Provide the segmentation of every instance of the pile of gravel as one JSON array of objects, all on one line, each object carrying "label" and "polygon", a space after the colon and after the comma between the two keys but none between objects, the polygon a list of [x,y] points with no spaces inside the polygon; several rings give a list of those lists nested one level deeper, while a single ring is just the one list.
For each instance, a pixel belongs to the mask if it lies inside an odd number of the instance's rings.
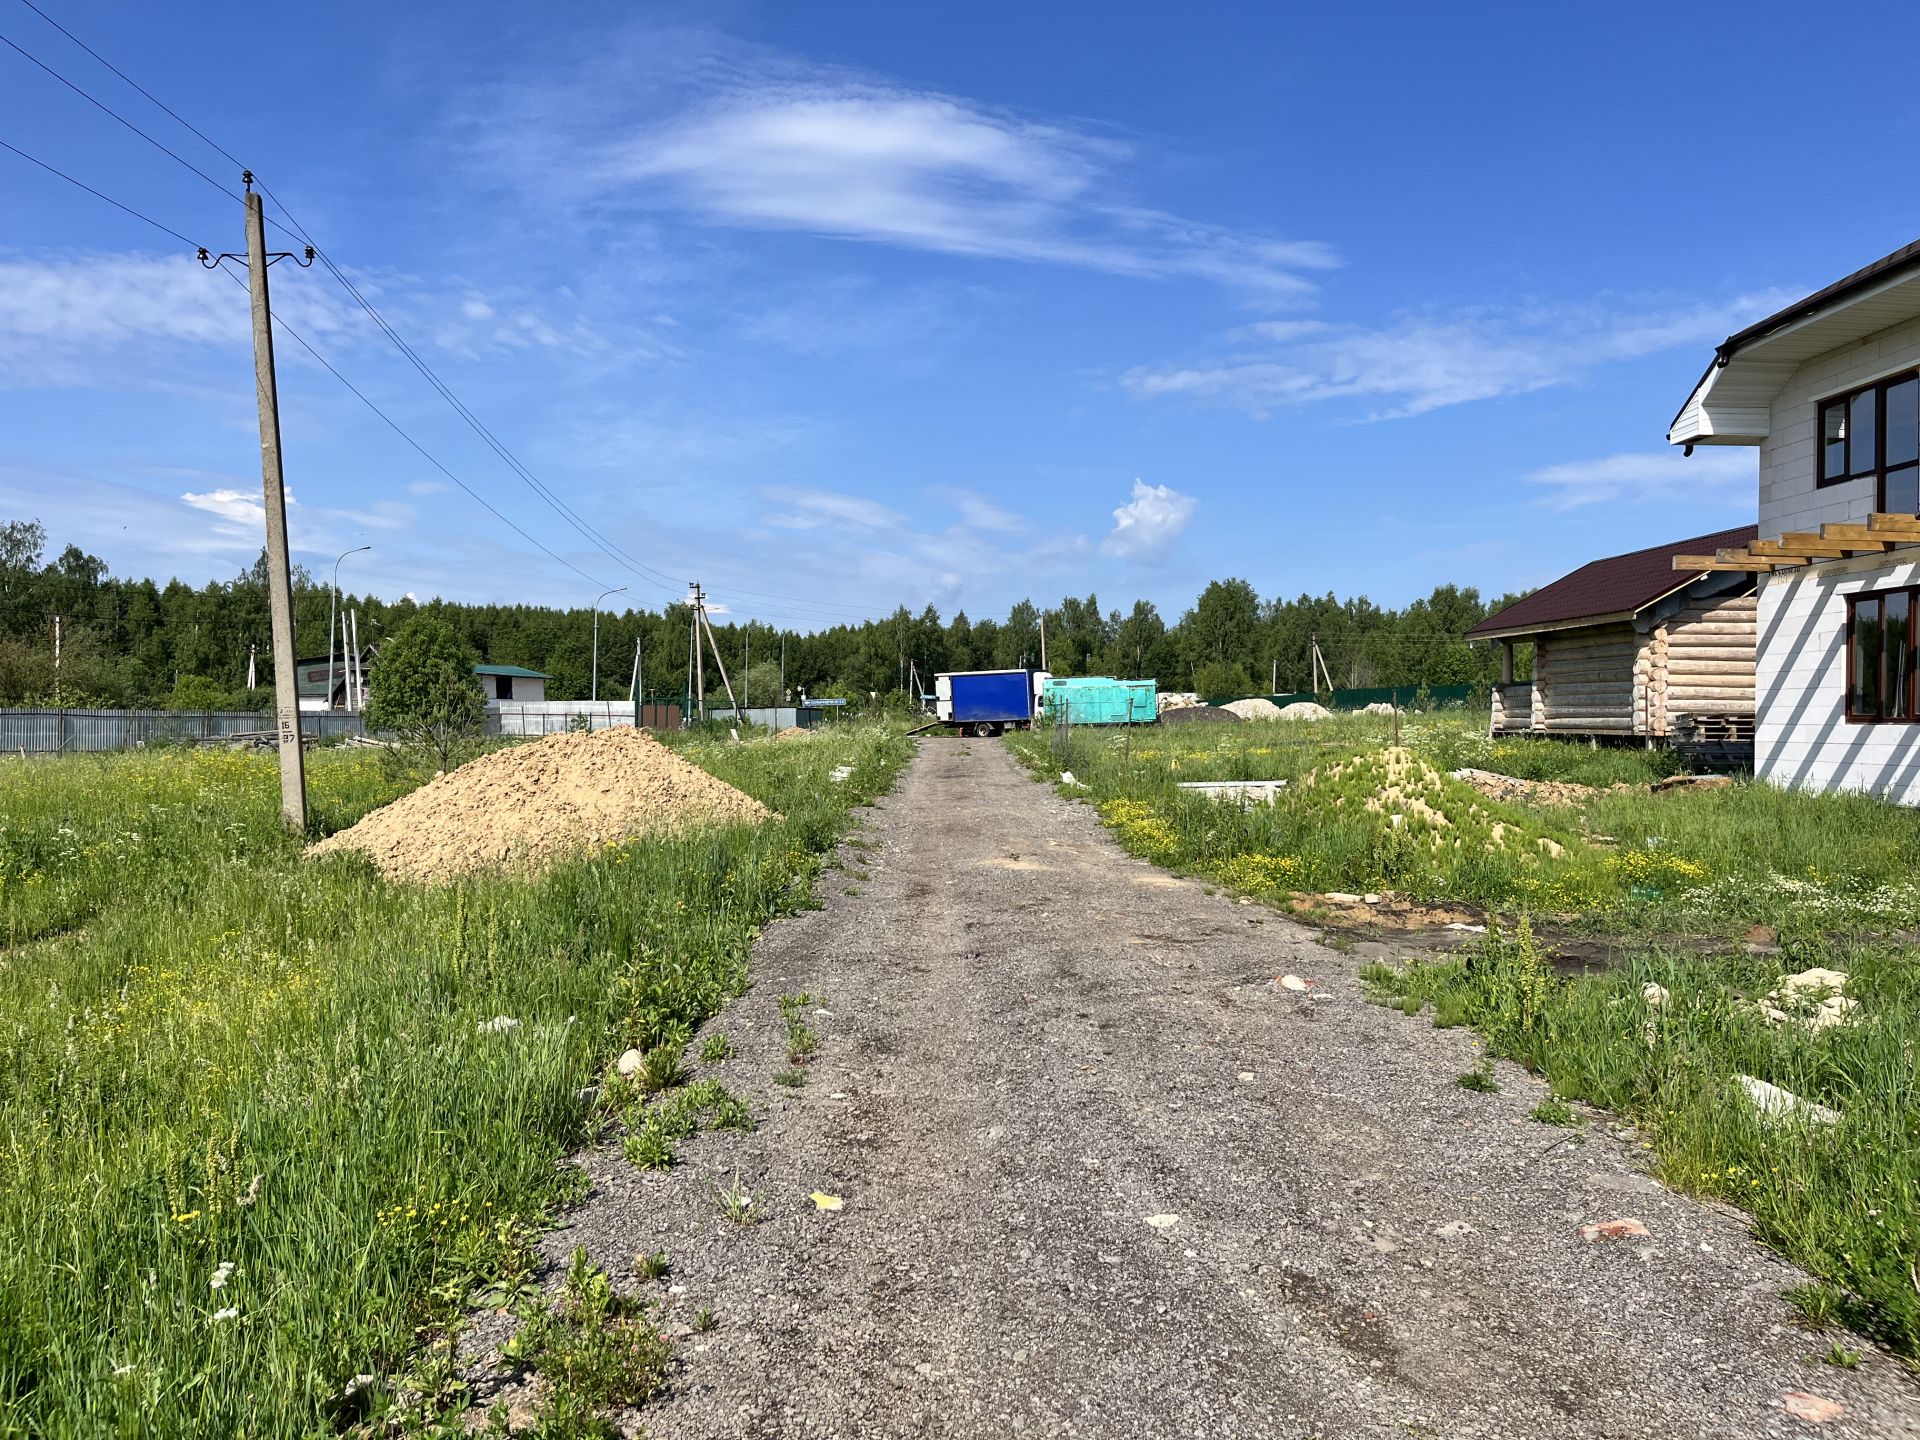
[{"label": "pile of gravel", "polygon": [[1320,721],[1332,718],[1332,712],[1315,702],[1299,701],[1290,704],[1283,708],[1276,709],[1274,717],[1286,720]]},{"label": "pile of gravel", "polygon": [[759,823],[772,814],[757,801],[683,759],[640,730],[624,726],[588,733],[566,733],[496,751],[457,768],[309,848],[309,856],[351,849],[365,852],[389,879],[438,883],[481,868],[538,867],[569,854],[647,833],[724,823]]},{"label": "pile of gravel", "polygon": [[1251,697],[1229,702],[1220,707],[1231,712],[1245,720],[1266,720],[1278,718],[1282,712],[1280,707],[1264,697]]}]

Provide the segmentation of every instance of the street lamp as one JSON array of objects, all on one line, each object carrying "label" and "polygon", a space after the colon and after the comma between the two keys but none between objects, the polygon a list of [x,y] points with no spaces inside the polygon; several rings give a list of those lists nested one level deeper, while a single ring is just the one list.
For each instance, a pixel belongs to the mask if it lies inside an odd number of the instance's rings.
[{"label": "street lamp", "polygon": [[338,575],[340,563],[351,554],[369,551],[373,548],[370,544],[354,548],[342,553],[336,560],[333,575],[333,584],[330,596],[329,651],[327,706],[331,710],[334,690],[335,667],[334,660],[339,586]]},{"label": "street lamp", "polygon": [[592,687],[590,699],[597,701],[598,652],[598,623],[600,604],[608,595],[625,592],[627,587],[623,586],[605,591],[595,600],[593,619]]}]

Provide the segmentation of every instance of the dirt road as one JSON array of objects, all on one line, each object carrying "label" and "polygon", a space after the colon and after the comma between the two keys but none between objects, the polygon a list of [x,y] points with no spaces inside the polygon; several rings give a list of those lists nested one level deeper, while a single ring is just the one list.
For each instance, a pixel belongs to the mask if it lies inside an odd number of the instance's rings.
[{"label": "dirt road", "polygon": [[[1795,1327],[1779,1293],[1804,1277],[1749,1239],[1739,1216],[1669,1194],[1640,1172],[1637,1143],[1594,1123],[1584,1144],[1526,1117],[1543,1092],[1516,1068],[1499,1067],[1500,1094],[1473,1094],[1455,1083],[1480,1057],[1470,1036],[1366,1004],[1353,977],[1358,964],[1293,923],[1156,871],[1113,847],[1089,811],[1032,782],[997,742],[930,740],[826,889],[826,908],[777,925],[760,942],[754,991],[716,1021],[739,1049],[724,1077],[765,1111],[755,1134],[699,1136],[673,1171],[635,1173],[612,1147],[585,1158],[597,1187],[551,1249],[582,1245],[620,1276],[638,1252],[665,1249],[674,1265],[668,1314],[683,1327],[710,1305],[715,1329],[682,1333],[672,1395],[635,1417],[654,1436],[1525,1437],[1920,1435],[1920,1398],[1899,1364],[1876,1350],[1852,1373],[1817,1363],[1828,1342]],[[821,1046],[799,1090],[773,1083],[788,1062],[778,995],[805,991]],[[758,1225],[723,1220],[712,1187],[736,1174],[760,1196]],[[1846,1405],[1845,1417],[1818,1428],[1786,1414],[1786,1392],[1813,1392]],[[1578,1226],[1626,1216],[1645,1223],[1650,1239],[1583,1241]],[[1275,987],[1284,972],[1314,980],[1308,996]],[[844,1198],[838,1214],[815,1208],[814,1190]]]}]

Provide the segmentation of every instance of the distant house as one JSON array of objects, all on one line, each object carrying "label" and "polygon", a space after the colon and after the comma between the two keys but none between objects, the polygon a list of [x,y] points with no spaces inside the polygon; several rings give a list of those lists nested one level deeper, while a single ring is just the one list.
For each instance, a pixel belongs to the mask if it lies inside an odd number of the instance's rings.
[{"label": "distant house", "polygon": [[475,673],[479,677],[490,708],[496,707],[501,703],[542,702],[546,700],[546,683],[551,677],[541,672],[523,667],[508,665],[480,664],[475,667]]},{"label": "distant house", "polygon": [[1759,627],[1756,774],[1784,786],[1865,791],[1920,805],[1920,696],[1916,696],[1916,612],[1920,605],[1920,458],[1920,242],[1914,242],[1730,337],[1722,343],[1668,430],[1672,444],[1749,446],[1758,448],[1758,538],[1746,544],[1713,546],[1674,563],[1757,577]]},{"label": "distant house", "polygon": [[[1746,544],[1755,537],[1755,527],[1747,526],[1593,561],[1480,622],[1466,636],[1502,645],[1501,682],[1493,692],[1492,733],[1640,739],[1648,743],[1679,740],[1736,748],[1751,741],[1755,677],[1755,597],[1751,576],[1704,569],[1676,570],[1674,557]],[[1514,680],[1514,646],[1533,645],[1532,680]]]},{"label": "distant house", "polygon": [[[325,655],[297,659],[295,663],[298,707],[302,712],[320,712],[349,709],[350,655],[337,654],[331,657]],[[362,684],[370,673],[374,657],[373,647],[366,647],[360,658]]]}]

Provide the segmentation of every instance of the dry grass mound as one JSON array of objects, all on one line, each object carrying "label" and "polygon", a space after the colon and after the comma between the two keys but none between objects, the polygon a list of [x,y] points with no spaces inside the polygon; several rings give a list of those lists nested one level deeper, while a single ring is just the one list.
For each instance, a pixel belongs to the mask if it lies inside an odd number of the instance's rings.
[{"label": "dry grass mound", "polygon": [[772,814],[757,801],[685,760],[639,730],[623,727],[588,733],[565,733],[493,752],[445,774],[308,849],[309,856],[350,849],[363,851],[391,879],[436,882],[484,868],[539,867],[563,856],[648,833],[716,823],[758,823]]}]

